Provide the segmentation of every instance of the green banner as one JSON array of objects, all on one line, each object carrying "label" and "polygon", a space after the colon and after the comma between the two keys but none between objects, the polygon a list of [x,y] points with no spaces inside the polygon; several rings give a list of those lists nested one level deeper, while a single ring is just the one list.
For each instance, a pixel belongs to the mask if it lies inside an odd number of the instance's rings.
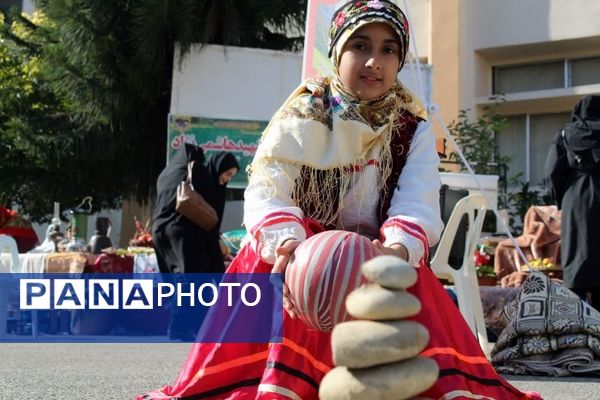
[{"label": "green banner", "polygon": [[202,147],[208,160],[213,153],[221,151],[228,151],[234,154],[240,166],[240,171],[229,184],[228,188],[245,188],[247,184],[246,168],[252,161],[261,135],[268,123],[267,121],[229,120],[221,119],[212,119],[183,116],[169,115],[168,140],[168,146],[167,161],[184,142],[193,143]]}]

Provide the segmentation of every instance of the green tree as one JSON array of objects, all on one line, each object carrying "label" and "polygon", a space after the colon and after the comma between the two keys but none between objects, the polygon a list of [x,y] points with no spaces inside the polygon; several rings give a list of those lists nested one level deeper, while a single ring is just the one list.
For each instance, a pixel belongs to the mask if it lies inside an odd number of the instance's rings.
[{"label": "green tree", "polygon": [[180,43],[183,58],[194,43],[246,46],[280,49],[299,49],[302,43],[302,36],[289,38],[284,32],[289,28],[301,32],[306,1],[221,0],[38,0],[37,5],[44,17],[36,19],[14,14],[11,21],[3,21],[0,30],[3,51],[10,53],[11,62],[0,65],[0,70],[13,78],[11,84],[1,88],[3,95],[16,96],[28,81],[14,71],[14,64],[27,71],[35,65],[34,73],[29,78],[34,88],[29,95],[11,102],[1,97],[0,140],[13,161],[0,160],[0,201],[8,204],[15,203],[35,219],[43,218],[56,200],[67,206],[75,206],[85,195],[93,195],[95,207],[115,206],[122,199],[131,197],[143,202],[153,195],[156,178],[165,164],[167,119],[169,108],[175,44]]},{"label": "green tree", "polygon": [[53,198],[59,201],[65,200],[63,184],[67,182],[65,178],[74,164],[81,162],[73,150],[84,134],[70,118],[65,100],[58,95],[42,77],[41,69],[43,64],[39,57],[39,49],[42,44],[34,41],[26,27],[27,22],[18,17],[10,25],[10,30],[0,37],[0,134],[2,153],[0,160],[0,203],[5,204],[17,203],[27,210],[47,209]]},{"label": "green tree", "polygon": [[[520,234],[523,228],[522,223],[525,214],[530,206],[544,204],[549,200],[543,194],[536,190],[532,190],[527,182],[522,181],[522,171],[509,171],[507,166],[513,157],[499,155],[498,146],[496,136],[507,124],[506,118],[496,112],[496,106],[504,100],[500,98],[491,98],[496,101],[494,105],[483,108],[482,114],[473,121],[469,120],[467,110],[461,110],[458,119],[449,126],[449,130],[475,172],[481,174],[492,174],[500,176],[500,190],[498,194],[498,208],[507,209],[509,214],[509,226],[513,234]],[[489,231],[495,230],[493,214],[489,210],[485,223],[484,230]],[[452,152],[449,157],[451,161],[460,162],[462,172],[468,169],[463,165],[458,153]],[[512,172],[512,178],[507,176]],[[506,192],[502,189],[507,186]],[[505,179],[509,182],[501,182]]]}]

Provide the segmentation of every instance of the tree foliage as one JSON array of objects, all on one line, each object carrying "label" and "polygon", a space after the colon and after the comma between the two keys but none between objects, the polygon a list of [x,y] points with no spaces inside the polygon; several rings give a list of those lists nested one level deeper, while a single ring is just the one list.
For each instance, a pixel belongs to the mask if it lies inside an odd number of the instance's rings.
[{"label": "tree foliage", "polygon": [[[523,171],[510,171],[508,165],[512,158],[511,156],[500,156],[496,136],[500,131],[506,127],[507,122],[506,118],[496,112],[496,106],[502,99],[497,97],[494,106],[484,107],[482,114],[473,121],[469,120],[467,110],[461,110],[458,119],[449,126],[450,131],[475,173],[499,175],[501,180],[498,195],[498,205],[500,209],[508,209],[509,226],[513,234],[518,234],[522,232],[524,216],[528,209],[533,205],[547,204],[548,199],[544,194],[537,190],[531,188],[529,184],[522,179]],[[454,152],[450,154],[450,161],[461,161],[458,153]],[[495,230],[490,227],[490,218],[486,218],[485,230]],[[466,167],[461,163],[461,170],[466,172]]]},{"label": "tree foliage", "polygon": [[[500,115],[495,112],[495,106],[490,106],[484,108],[480,116],[473,121],[469,120],[468,115],[468,110],[461,110],[457,120],[450,125],[449,129],[457,144],[476,173],[483,174],[498,174],[500,164],[506,164],[510,161],[511,157],[499,155],[496,134],[502,130],[507,124],[506,118]],[[449,156],[451,161],[461,161],[460,157],[457,152],[452,152]],[[461,162],[461,169],[466,172],[466,168]]]},{"label": "tree foliage", "polygon": [[33,17],[13,13],[0,23],[0,152],[0,203],[17,205],[34,219],[43,219],[52,208],[52,201],[58,201],[66,207],[76,206],[84,196],[92,195],[95,208],[116,206],[123,198],[132,197],[144,203],[153,195],[156,179],[165,164],[167,119],[169,113],[175,42],[180,44],[183,58],[194,43],[232,45],[294,50],[301,47],[302,37],[288,37],[286,30],[302,31],[306,1],[244,0],[37,0],[38,14]]}]

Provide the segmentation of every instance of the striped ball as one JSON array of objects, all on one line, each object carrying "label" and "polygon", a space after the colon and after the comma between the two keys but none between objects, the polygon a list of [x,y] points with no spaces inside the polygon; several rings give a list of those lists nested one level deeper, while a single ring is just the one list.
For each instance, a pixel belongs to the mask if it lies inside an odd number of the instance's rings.
[{"label": "striped ball", "polygon": [[352,319],[345,309],[345,299],[350,292],[366,281],[361,271],[361,266],[364,262],[381,254],[374,246],[370,240],[358,234],[344,231],[327,231],[315,235],[304,241],[295,251],[286,269],[285,280],[290,290],[291,297],[299,316],[308,326],[329,333],[337,323]]}]

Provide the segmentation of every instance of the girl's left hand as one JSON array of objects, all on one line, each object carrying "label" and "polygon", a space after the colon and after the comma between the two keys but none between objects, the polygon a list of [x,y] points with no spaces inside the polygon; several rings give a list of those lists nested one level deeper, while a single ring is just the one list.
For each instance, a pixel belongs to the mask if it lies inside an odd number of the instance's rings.
[{"label": "girl's left hand", "polygon": [[384,247],[380,240],[376,239],[372,241],[373,245],[385,255],[391,255],[396,256],[408,262],[408,251],[404,245],[400,244],[394,244],[389,247]]}]

